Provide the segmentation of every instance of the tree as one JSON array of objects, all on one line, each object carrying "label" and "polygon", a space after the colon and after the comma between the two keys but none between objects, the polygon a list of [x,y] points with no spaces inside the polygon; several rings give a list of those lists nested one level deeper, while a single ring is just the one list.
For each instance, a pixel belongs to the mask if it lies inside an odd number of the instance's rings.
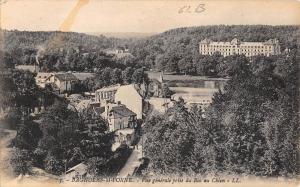
[{"label": "tree", "polygon": [[122,82],[122,71],[120,69],[116,68],[111,72],[111,83],[114,84],[121,84]]},{"label": "tree", "polygon": [[63,161],[58,159],[54,156],[50,154],[48,154],[45,160],[45,170],[50,173],[60,175],[64,170],[64,165]]},{"label": "tree", "polygon": [[138,68],[140,69],[137,69],[133,72],[132,77],[132,82],[135,83],[143,83],[144,77],[144,75],[145,77],[144,72],[142,68]]},{"label": "tree", "polygon": [[11,158],[10,163],[13,168],[14,173],[17,175],[22,174],[20,175],[24,175],[30,173],[32,168],[32,162],[31,157],[28,151],[24,149],[17,149],[19,148],[15,149],[13,153]]},{"label": "tree", "polygon": [[37,145],[39,140],[42,136],[42,133],[40,129],[39,128],[39,124],[38,124],[30,119],[26,119],[23,124],[22,123],[18,129],[17,134],[13,141],[14,146],[18,147],[20,149],[24,149],[31,150],[35,149]]},{"label": "tree", "polygon": [[134,72],[133,68],[129,67],[126,68],[126,69],[122,71],[122,78],[124,83],[126,84],[130,84],[132,81],[132,76]]},{"label": "tree", "polygon": [[173,93],[169,88],[167,84],[163,84],[162,87],[162,97],[166,98],[170,98]]}]

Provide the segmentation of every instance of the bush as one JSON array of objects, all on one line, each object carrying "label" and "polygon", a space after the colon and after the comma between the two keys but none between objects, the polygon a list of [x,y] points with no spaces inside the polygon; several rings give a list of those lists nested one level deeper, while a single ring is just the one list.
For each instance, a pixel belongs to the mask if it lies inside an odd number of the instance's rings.
[{"label": "bush", "polygon": [[32,167],[32,163],[30,154],[27,150],[23,149],[16,149],[13,153],[11,158],[10,163],[13,169],[14,174],[16,175],[20,175],[20,174],[24,175],[31,172]]}]

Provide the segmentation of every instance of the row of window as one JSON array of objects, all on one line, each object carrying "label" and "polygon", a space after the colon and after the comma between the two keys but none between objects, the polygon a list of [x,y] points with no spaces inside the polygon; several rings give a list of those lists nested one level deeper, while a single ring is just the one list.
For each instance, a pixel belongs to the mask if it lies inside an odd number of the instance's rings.
[{"label": "row of window", "polygon": [[[222,46],[210,45],[208,46],[204,45],[200,45],[200,50],[201,48],[206,49],[211,49],[214,48],[212,49],[220,48],[224,48],[222,49],[227,48],[235,48],[235,46]],[[236,48],[247,49],[270,49],[273,47],[271,46],[241,46]]]},{"label": "row of window", "polygon": [[[247,56],[256,55],[263,54],[267,55],[272,54],[270,52],[266,53],[257,53],[259,52],[253,53],[248,53],[245,51],[247,53],[237,53],[240,54],[245,54]],[[223,52],[219,52],[223,55],[227,55],[225,56],[234,54],[236,53]],[[217,51],[210,51],[208,52],[203,52],[200,54],[210,54],[211,55],[215,52]]]}]

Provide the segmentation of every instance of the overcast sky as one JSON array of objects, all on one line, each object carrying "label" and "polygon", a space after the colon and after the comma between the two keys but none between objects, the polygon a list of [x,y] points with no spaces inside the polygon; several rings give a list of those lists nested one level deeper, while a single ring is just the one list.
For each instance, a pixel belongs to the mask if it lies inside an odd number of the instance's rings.
[{"label": "overcast sky", "polygon": [[[146,33],[161,32],[173,28],[191,26],[222,24],[258,24],[279,25],[300,24],[300,1],[294,0],[284,0],[266,1],[262,0],[256,1],[234,1],[220,0],[198,1],[155,0],[151,1],[143,0],[138,1],[130,0],[31,0],[1,0],[1,28],[7,29],[30,30],[58,30],[82,32],[139,32]],[[190,13],[180,13],[181,8],[185,6],[190,6]],[[199,13],[193,11],[198,7]],[[205,9],[202,13],[201,5]]]}]

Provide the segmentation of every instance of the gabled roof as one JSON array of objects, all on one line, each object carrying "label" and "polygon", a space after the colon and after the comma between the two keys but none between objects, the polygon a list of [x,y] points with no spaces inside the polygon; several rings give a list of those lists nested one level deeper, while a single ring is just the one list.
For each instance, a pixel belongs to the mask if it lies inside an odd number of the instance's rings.
[{"label": "gabled roof", "polygon": [[115,84],[117,85],[113,85],[101,88],[101,89],[96,90],[96,92],[103,91],[114,91],[118,90],[118,88],[122,85],[119,84]]},{"label": "gabled roof", "polygon": [[55,74],[54,76],[60,80],[61,81],[74,81],[79,80],[75,77],[77,76],[75,76],[71,73],[63,73],[61,74]]},{"label": "gabled roof", "polygon": [[131,84],[127,85],[123,85],[118,88],[116,94],[116,99],[118,102],[118,98],[117,96],[121,94],[132,96],[137,96],[142,99],[142,97],[138,90],[136,88],[135,84]]},{"label": "gabled roof", "polygon": [[120,105],[120,106],[111,107],[113,108],[109,111],[113,113],[115,119],[116,118],[127,117],[131,116],[135,116],[136,114],[125,106],[124,105]]}]

